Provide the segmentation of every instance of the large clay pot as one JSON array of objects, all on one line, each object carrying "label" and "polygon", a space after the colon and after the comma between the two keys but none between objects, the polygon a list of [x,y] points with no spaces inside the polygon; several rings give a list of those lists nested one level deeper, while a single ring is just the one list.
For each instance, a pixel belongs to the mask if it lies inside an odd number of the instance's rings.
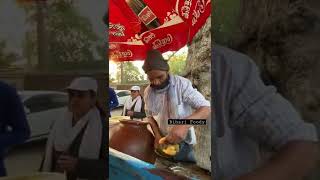
[{"label": "large clay pot", "polygon": [[120,122],[109,129],[109,147],[110,147],[119,151],[137,158],[146,162],[154,164],[156,159],[156,155],[154,151],[154,137],[152,133],[147,129],[148,122],[139,121],[133,120],[120,120]]}]

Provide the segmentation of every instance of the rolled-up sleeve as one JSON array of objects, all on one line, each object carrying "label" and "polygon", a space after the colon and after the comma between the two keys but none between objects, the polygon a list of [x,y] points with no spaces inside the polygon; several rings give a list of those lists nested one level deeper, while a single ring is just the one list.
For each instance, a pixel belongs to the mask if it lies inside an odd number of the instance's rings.
[{"label": "rolled-up sleeve", "polygon": [[190,105],[192,108],[197,109],[204,106],[210,106],[210,102],[207,100],[205,98],[200,92],[196,89],[192,87],[192,83],[189,80],[185,79],[182,83],[183,94],[182,95],[183,101]]},{"label": "rolled-up sleeve", "polygon": [[260,78],[258,70],[256,66],[248,57],[244,56],[242,60],[238,58],[239,62],[232,62],[232,83],[233,87],[230,105],[231,117],[229,122],[231,127],[238,128],[242,132],[258,142],[265,145],[268,147],[276,150],[291,141],[297,140],[312,141],[318,141],[318,139],[315,127],[311,124],[303,121],[300,116],[289,101],[288,101],[279,94],[273,86],[266,86]]}]

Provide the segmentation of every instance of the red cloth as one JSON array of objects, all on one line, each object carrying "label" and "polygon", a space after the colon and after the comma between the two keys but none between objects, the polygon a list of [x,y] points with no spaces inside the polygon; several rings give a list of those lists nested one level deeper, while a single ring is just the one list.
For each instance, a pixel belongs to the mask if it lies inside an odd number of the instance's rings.
[{"label": "red cloth", "polygon": [[[163,0],[159,1],[155,0],[143,0],[150,10],[146,12],[150,12],[149,16],[145,16],[144,22],[149,20],[156,16],[160,24],[160,27],[154,29],[148,30],[141,20],[128,5],[125,0],[110,0],[109,21],[109,59],[115,61],[125,61],[144,60],[146,53],[149,49],[156,49],[163,53],[167,51],[177,51],[188,43],[191,42],[194,36],[205,23],[211,13],[211,0]],[[173,22],[173,19],[178,20]]]}]

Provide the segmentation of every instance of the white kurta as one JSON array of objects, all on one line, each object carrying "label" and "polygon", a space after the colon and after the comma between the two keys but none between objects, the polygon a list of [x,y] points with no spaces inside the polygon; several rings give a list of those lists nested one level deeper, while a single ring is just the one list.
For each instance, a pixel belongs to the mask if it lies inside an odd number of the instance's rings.
[{"label": "white kurta", "polygon": [[[122,115],[125,116],[127,115],[125,114],[127,110],[131,110],[133,106],[133,111],[136,112],[141,112],[142,102],[142,98],[143,97],[139,96],[134,99],[133,100],[131,96],[127,98],[124,105]],[[133,120],[142,120],[138,118],[137,118],[133,118]]]},{"label": "white kurta", "polygon": [[[193,113],[193,109],[197,109],[203,106],[210,106],[210,102],[205,99],[203,95],[194,88],[189,80],[180,76],[170,75],[170,83],[168,87],[162,90],[155,90],[148,86],[145,91],[145,108],[147,116],[153,116],[157,122],[162,133],[166,135],[170,129],[170,127],[168,124],[168,118],[177,119],[181,119],[185,118],[189,116]],[[194,127],[191,127],[185,140],[186,143],[191,144],[196,144],[196,138],[195,134]]]}]

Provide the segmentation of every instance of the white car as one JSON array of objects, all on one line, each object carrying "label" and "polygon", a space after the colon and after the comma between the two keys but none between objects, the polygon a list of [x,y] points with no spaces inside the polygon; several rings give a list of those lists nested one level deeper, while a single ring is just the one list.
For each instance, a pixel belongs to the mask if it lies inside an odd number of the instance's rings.
[{"label": "white car", "polygon": [[119,104],[118,108],[119,107],[124,106],[124,104],[127,98],[130,97],[131,93],[129,90],[115,90],[115,92],[117,96]]},{"label": "white car", "polygon": [[58,118],[63,118],[63,114],[67,108],[68,100],[68,94],[66,93],[55,91],[19,91],[18,93],[23,103],[28,122],[31,130],[31,138],[27,141],[32,141],[47,138],[50,130],[54,122]]}]

